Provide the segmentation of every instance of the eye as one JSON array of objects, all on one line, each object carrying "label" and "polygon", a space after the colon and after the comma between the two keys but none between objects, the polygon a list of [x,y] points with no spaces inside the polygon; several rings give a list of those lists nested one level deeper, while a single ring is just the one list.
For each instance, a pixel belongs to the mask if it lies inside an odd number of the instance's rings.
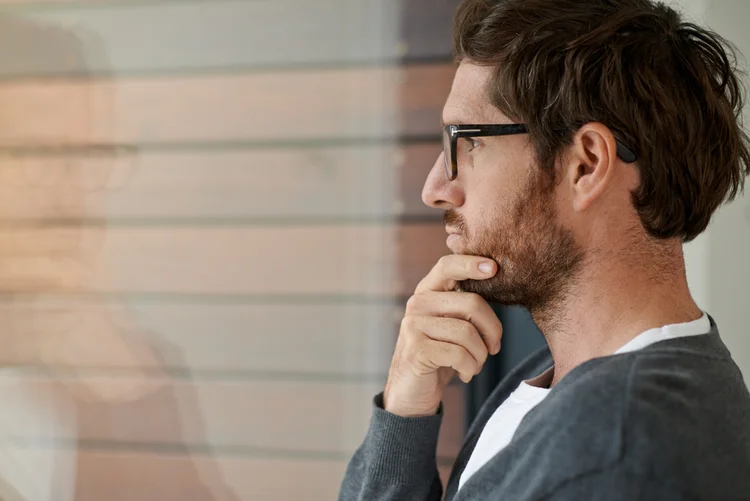
[{"label": "eye", "polygon": [[469,152],[476,148],[478,148],[481,144],[481,142],[475,138],[467,138],[467,142],[468,142],[470,146],[468,150]]}]

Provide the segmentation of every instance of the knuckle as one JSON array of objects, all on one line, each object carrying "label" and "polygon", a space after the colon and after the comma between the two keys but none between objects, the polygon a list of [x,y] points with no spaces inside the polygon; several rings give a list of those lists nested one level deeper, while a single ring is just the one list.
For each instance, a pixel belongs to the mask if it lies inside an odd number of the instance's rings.
[{"label": "knuckle", "polygon": [[467,307],[470,311],[475,312],[479,312],[483,306],[485,301],[482,297],[477,294],[471,293],[467,299]]},{"label": "knuckle", "polygon": [[424,349],[424,344],[420,342],[420,339],[418,335],[416,330],[409,329],[404,332],[403,339],[403,351],[408,354],[411,354],[417,352],[421,349]]},{"label": "knuckle", "polygon": [[401,330],[398,337],[396,349],[397,352],[406,353],[410,352],[416,340],[416,331],[402,326]]},{"label": "knuckle", "polygon": [[459,328],[459,333],[462,338],[468,340],[474,336],[478,334],[476,329],[471,323],[467,322],[462,322]]},{"label": "knuckle", "polygon": [[457,360],[457,356],[455,352],[455,345],[447,343],[443,343],[439,346],[439,350],[441,353],[440,357],[447,366],[451,366],[453,361]]},{"label": "knuckle", "polygon": [[476,369],[478,364],[476,360],[468,351],[464,349],[461,355],[462,359],[466,365],[472,369]]},{"label": "knuckle", "polygon": [[424,367],[428,367],[432,365],[432,361],[433,357],[430,351],[429,347],[425,346],[424,344],[420,343],[417,347],[416,345],[414,349],[411,353],[410,360],[414,366]]},{"label": "knuckle", "polygon": [[472,366],[474,361],[474,358],[470,355],[468,351],[464,349],[457,355],[459,359],[463,366],[468,368]]},{"label": "knuckle", "polygon": [[462,366],[466,372],[472,374],[476,374],[477,372],[478,365],[474,358],[469,355],[462,359]]},{"label": "knuckle", "polygon": [[464,373],[468,375],[472,375],[476,373],[476,366],[473,360],[470,356],[463,356],[456,360],[454,365],[457,371]]},{"label": "knuckle", "polygon": [[419,296],[415,294],[410,297],[407,301],[406,306],[406,310],[407,314],[413,312],[418,311],[419,307],[421,303]]},{"label": "knuckle", "polygon": [[408,320],[409,316],[404,316],[401,320],[400,324],[399,333],[399,337],[403,339],[406,338],[408,332],[411,330],[409,326],[410,321]]},{"label": "knuckle", "polygon": [[401,332],[410,332],[415,330],[416,325],[416,321],[415,317],[409,315],[405,315],[401,321]]},{"label": "knuckle", "polygon": [[489,353],[487,349],[486,348],[481,351],[480,360],[477,361],[479,367],[483,367],[486,362],[489,355]]},{"label": "knuckle", "polygon": [[427,283],[429,275],[423,278],[417,285],[415,289],[415,294],[419,294],[426,289],[427,289]]},{"label": "knuckle", "polygon": [[443,343],[441,346],[442,351],[448,356],[452,358],[460,358],[460,352],[462,348],[454,344],[448,343]]},{"label": "knuckle", "polygon": [[446,255],[439,258],[439,259],[436,265],[436,266],[440,271],[444,271],[448,269],[450,264],[451,257],[450,255]]},{"label": "knuckle", "polygon": [[399,338],[403,339],[404,346],[405,348],[409,346],[417,336],[418,329],[415,326],[415,322],[414,317],[407,316],[401,319],[401,328],[399,332]]},{"label": "knuckle", "polygon": [[481,371],[481,367],[479,363],[475,361],[472,357],[471,359],[466,366],[468,366],[468,370],[472,375],[476,375],[477,374]]}]

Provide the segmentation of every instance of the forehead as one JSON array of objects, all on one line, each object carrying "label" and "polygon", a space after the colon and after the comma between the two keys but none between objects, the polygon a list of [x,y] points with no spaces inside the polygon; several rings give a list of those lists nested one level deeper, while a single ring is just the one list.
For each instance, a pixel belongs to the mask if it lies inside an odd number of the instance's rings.
[{"label": "forehead", "polygon": [[503,114],[488,101],[487,87],[493,71],[493,67],[480,66],[467,62],[462,62],[456,71],[451,90],[444,107],[442,119],[444,124],[481,123],[501,123],[506,120]]}]

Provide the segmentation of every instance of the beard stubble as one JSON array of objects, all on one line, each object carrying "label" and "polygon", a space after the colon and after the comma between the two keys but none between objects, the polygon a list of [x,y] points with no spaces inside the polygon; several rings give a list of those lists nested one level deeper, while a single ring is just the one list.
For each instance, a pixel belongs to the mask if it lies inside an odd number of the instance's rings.
[{"label": "beard stubble", "polygon": [[445,225],[458,229],[466,245],[462,253],[490,258],[498,263],[498,272],[489,280],[461,280],[456,287],[456,291],[476,293],[488,301],[506,305],[517,305],[527,308],[535,318],[548,317],[570,291],[584,259],[584,252],[576,242],[571,231],[563,227],[558,220],[553,197],[555,183],[542,173],[531,174],[527,185],[511,209],[509,218],[494,217],[481,227],[470,228],[461,215],[452,209],[445,212],[444,219]]}]

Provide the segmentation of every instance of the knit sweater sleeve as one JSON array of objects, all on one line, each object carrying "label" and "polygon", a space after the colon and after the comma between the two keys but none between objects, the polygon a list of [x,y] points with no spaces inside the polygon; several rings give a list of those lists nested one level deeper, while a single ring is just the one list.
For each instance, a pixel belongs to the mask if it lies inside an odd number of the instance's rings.
[{"label": "knit sweater sleeve", "polygon": [[442,486],[438,473],[436,458],[436,449],[443,412],[442,403],[437,414],[433,416],[411,418],[399,417],[383,409],[383,393],[374,397],[370,425],[364,441],[355,453],[348,465],[339,494],[339,501],[388,501],[392,500],[429,501],[439,501],[442,496]]}]

